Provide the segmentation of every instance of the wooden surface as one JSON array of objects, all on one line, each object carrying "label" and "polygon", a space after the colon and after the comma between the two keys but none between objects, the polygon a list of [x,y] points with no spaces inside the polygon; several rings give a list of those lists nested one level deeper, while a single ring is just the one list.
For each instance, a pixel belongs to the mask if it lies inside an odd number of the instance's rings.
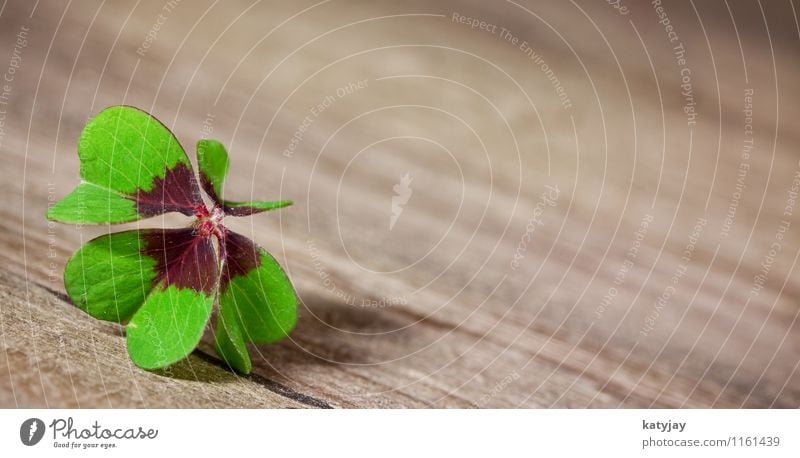
[{"label": "wooden surface", "polygon": [[[0,216],[0,406],[163,407],[797,407],[800,402],[800,277],[797,271],[800,223],[790,192],[800,169],[800,136],[797,132],[800,36],[795,5],[789,2],[664,2],[675,41],[649,2],[625,2],[627,14],[602,1],[548,2],[305,2],[73,2],[8,0],[0,8],[0,71],[12,68],[0,147],[3,159]],[[211,330],[193,356],[167,371],[152,374],[134,367],[126,355],[122,327],[93,320],[69,304],[60,277],[66,259],[84,242],[110,228],[48,224],[43,215],[49,202],[67,194],[78,181],[76,140],[87,119],[105,106],[122,103],[140,106],[170,125],[193,158],[196,139],[210,135],[228,144],[233,166],[225,194],[235,198],[293,198],[293,208],[227,222],[271,251],[287,269],[303,301],[297,330],[281,344],[251,347],[255,373],[245,378],[228,371],[213,352]],[[391,228],[393,189],[409,174],[409,199]],[[140,222],[140,227],[188,224],[183,217],[170,216]],[[742,155],[751,127],[754,144],[749,156]],[[463,17],[487,22],[473,29]],[[688,104],[696,109],[696,119],[682,110]]]}]

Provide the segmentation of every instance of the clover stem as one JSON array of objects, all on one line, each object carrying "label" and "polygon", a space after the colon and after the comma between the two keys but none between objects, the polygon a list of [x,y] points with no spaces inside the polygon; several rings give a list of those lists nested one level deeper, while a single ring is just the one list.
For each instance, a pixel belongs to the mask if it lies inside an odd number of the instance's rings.
[{"label": "clover stem", "polygon": [[201,219],[210,215],[208,209],[204,203],[202,202],[201,202],[194,207],[194,212],[195,216],[199,219]]},{"label": "clover stem", "polygon": [[219,239],[223,239],[227,230],[222,224],[222,221],[225,215],[223,210],[219,205],[215,205],[210,212],[206,206],[201,203],[195,209],[195,215],[197,218],[195,225],[200,235],[206,237],[213,235],[217,236]]}]

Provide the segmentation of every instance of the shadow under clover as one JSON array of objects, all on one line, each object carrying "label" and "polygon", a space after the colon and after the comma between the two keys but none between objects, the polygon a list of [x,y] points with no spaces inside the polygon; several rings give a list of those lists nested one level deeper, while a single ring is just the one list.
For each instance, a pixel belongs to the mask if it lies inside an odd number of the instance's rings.
[{"label": "shadow under clover", "polygon": [[224,362],[206,354],[198,350],[196,350],[187,357],[166,368],[158,369],[147,371],[153,374],[160,376],[182,380],[209,383],[230,383],[235,382],[244,376],[231,371]]}]

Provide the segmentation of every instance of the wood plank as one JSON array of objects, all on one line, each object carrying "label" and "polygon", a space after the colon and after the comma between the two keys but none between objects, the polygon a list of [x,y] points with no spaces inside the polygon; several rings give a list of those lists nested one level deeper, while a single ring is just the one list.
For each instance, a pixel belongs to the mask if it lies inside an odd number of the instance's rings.
[{"label": "wood plank", "polygon": [[238,376],[223,367],[219,362],[213,363],[206,357],[193,355],[179,364],[158,372],[147,372],[136,367],[129,361],[120,327],[110,323],[99,323],[78,310],[50,291],[30,281],[0,272],[0,343],[0,405],[19,407],[93,407],[116,408],[149,407],[244,407],[255,408],[308,407],[308,402],[301,398],[294,399],[278,393],[280,389],[273,385],[264,385],[261,379],[251,379]]},{"label": "wood plank", "polygon": [[[800,170],[794,124],[800,109],[781,98],[798,92],[797,37],[787,4],[755,5],[732,5],[736,31],[722,2],[697,4],[702,26],[688,1],[667,6],[690,56],[693,88],[702,114],[689,130],[674,53],[649,4],[636,5],[628,18],[602,2],[485,5],[481,2],[352,2],[352,9],[322,3],[260,42],[269,29],[313,3],[230,3],[203,16],[211,2],[178,8],[143,59],[135,53],[162,5],[129,3],[64,5],[43,0],[30,20],[28,4],[11,1],[0,18],[0,39],[10,41],[22,22],[33,30],[8,116],[11,129],[1,145],[7,167],[0,188],[11,204],[0,209],[1,236],[9,317],[6,386],[39,380],[39,370],[27,363],[35,340],[24,330],[30,301],[71,318],[47,334],[50,359],[37,352],[39,365],[58,372],[39,391],[17,395],[21,404],[69,405],[297,405],[352,407],[767,407],[800,405],[797,257],[800,244],[795,213],[764,287],[753,295],[754,280],[781,225],[793,176]],[[233,382],[170,379],[130,368],[118,329],[93,322],[47,291],[64,291],[58,276],[72,250],[107,228],[51,226],[42,218],[49,199],[64,196],[77,181],[76,139],[87,117],[107,105],[123,102],[144,107],[172,126],[187,149],[209,129],[231,148],[232,168],[226,191],[230,196],[288,197],[297,203],[292,209],[230,222],[231,227],[265,245],[288,270],[303,300],[300,323],[290,339],[277,345],[251,347],[257,376],[251,380],[225,375],[214,359],[210,333],[188,366]],[[565,110],[546,75],[522,51],[499,36],[452,21],[453,12],[501,25],[544,56],[574,105]],[[754,89],[754,151],[731,230],[723,227],[741,166],[744,89]],[[63,375],[71,375],[99,392],[98,377],[129,390],[131,371],[145,391],[127,402],[113,389],[110,399],[83,397]],[[389,226],[393,187],[406,172],[413,178],[411,197],[394,227]],[[102,351],[90,364],[70,354],[71,368],[62,368],[61,346],[96,351],[78,338],[87,331]],[[281,156],[307,115],[314,120],[291,157]],[[184,218],[168,216],[141,223],[144,227],[187,224]],[[538,207],[542,216],[523,250],[520,244]],[[542,202],[549,185],[560,189],[553,206]],[[366,83],[341,98],[335,91],[359,81]],[[328,96],[334,101],[317,116],[309,113]],[[164,383],[183,391],[160,400]],[[35,300],[23,300],[25,288],[38,291]],[[707,221],[698,237],[692,236],[698,221]],[[735,32],[747,34],[740,52]],[[688,244],[693,248],[690,261],[681,259]],[[653,330],[642,333],[654,312]],[[652,218],[639,242],[636,233]]]}]

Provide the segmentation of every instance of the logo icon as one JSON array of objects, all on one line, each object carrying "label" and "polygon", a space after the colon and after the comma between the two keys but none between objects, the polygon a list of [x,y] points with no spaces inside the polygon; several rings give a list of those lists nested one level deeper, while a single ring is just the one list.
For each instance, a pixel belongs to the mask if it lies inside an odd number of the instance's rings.
[{"label": "logo icon", "polygon": [[20,438],[23,444],[27,446],[32,446],[37,444],[43,438],[45,431],[45,424],[41,419],[35,418],[31,418],[24,421],[20,428]]},{"label": "logo icon", "polygon": [[389,227],[390,231],[391,231],[402,213],[404,207],[410,198],[413,192],[410,185],[413,180],[407,171],[401,178],[399,183],[395,184],[393,187],[394,195],[391,200],[391,213]]}]

